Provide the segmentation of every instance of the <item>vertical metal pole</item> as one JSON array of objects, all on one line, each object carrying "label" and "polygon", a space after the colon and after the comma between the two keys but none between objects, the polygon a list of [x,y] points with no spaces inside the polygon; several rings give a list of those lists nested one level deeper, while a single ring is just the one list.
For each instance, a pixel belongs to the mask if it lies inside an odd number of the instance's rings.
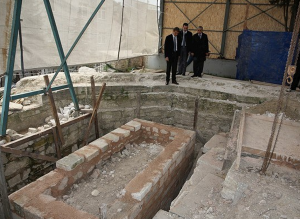
[{"label": "vertical metal pole", "polygon": [[226,3],[225,14],[224,19],[223,30],[221,46],[220,54],[221,58],[225,58],[224,57],[225,46],[227,33],[228,21],[229,17],[230,9],[231,0],[227,0]]},{"label": "vertical metal pole", "polygon": [[[50,23],[51,27],[54,37],[59,55],[62,62],[64,61],[65,57],[63,49],[59,35],[56,24],[53,14],[51,6],[49,0],[44,0],[44,2],[47,13]],[[64,62],[63,68],[69,88],[72,100],[74,104],[76,110],[79,110],[78,102],[76,97],[74,89],[70,75],[68,67],[67,62]]]},{"label": "vertical metal pole", "polygon": [[21,22],[20,20],[19,33],[19,40],[20,48],[21,64],[22,76],[25,77],[24,61],[23,56],[23,48],[22,37]]},{"label": "vertical metal pole", "polygon": [[7,62],[5,80],[3,99],[1,118],[0,128],[1,134],[0,132],[1,137],[6,135],[7,121],[8,119],[9,103],[11,91],[11,87],[12,83],[14,67],[16,50],[17,43],[18,33],[20,22],[20,16],[21,12],[22,0],[15,0],[14,12],[13,17],[11,35]]},{"label": "vertical metal pole", "polygon": [[[1,136],[5,136],[6,132],[8,116],[9,106],[9,102],[11,91],[11,87],[12,83],[14,66],[16,50],[18,33],[20,22],[20,17],[22,4],[22,0],[15,0],[13,17],[12,24],[11,36],[10,41],[8,57],[6,69],[5,83],[3,99],[1,119]],[[10,207],[7,191],[6,181],[4,173],[3,164],[0,156],[0,192],[2,202],[3,212],[4,218],[8,219],[12,219],[12,213]],[[0,154],[2,153],[0,147]]]},{"label": "vertical metal pole", "polygon": [[164,5],[164,0],[160,0],[160,9],[159,22],[158,26],[159,24],[159,39],[158,52],[161,52],[162,48],[162,37],[163,25]]}]

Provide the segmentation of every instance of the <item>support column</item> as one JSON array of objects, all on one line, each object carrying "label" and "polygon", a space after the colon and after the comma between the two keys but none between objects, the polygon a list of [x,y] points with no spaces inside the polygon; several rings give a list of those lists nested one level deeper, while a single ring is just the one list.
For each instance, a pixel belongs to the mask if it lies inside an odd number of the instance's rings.
[{"label": "support column", "polygon": [[67,63],[63,61],[65,60],[65,57],[63,49],[59,35],[56,24],[53,14],[51,6],[49,0],[44,0],[44,2],[48,17],[50,22],[51,28],[53,33],[57,48],[60,58],[61,62],[64,62],[64,65],[63,66],[64,71],[69,88],[72,100],[74,104],[75,109],[78,110],[79,110],[78,102],[76,97],[74,89],[70,75]]},{"label": "support column", "polygon": [[228,25],[228,21],[229,17],[230,9],[231,0],[226,0],[226,4],[224,20],[223,29],[222,40],[221,44],[220,57],[223,58],[224,58],[225,45],[226,41],[227,31]]}]

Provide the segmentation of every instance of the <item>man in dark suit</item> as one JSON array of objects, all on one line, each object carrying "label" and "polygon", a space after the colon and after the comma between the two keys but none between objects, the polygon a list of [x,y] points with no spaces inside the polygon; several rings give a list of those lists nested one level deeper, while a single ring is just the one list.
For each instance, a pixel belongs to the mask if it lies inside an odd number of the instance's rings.
[{"label": "man in dark suit", "polygon": [[194,75],[191,77],[202,77],[202,75],[204,64],[205,59],[206,61],[206,56],[209,56],[209,52],[208,39],[207,35],[203,33],[203,27],[201,26],[199,26],[195,35],[194,33],[193,40],[192,53],[191,53],[194,57],[194,63],[193,67]]},{"label": "man in dark suit", "polygon": [[179,28],[177,27],[176,26],[173,30],[173,33],[167,36],[165,40],[164,50],[165,52],[165,58],[167,63],[166,78],[166,85],[168,85],[170,80],[170,74],[172,68],[172,83],[178,85],[177,81],[176,80],[176,75],[178,59],[180,55],[181,43],[181,39],[179,35],[178,37],[179,32]]},{"label": "man in dark suit", "polygon": [[178,74],[181,75],[185,75],[187,65],[187,61],[188,55],[189,55],[192,48],[192,34],[189,30],[188,32],[188,24],[184,22],[182,30],[180,31],[179,35],[182,40],[181,45],[181,49],[179,63],[179,67]]}]

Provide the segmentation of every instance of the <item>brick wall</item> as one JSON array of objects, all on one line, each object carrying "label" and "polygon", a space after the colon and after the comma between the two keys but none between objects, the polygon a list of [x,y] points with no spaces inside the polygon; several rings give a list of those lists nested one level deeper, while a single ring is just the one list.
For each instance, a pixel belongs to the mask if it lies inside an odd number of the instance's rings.
[{"label": "brick wall", "polygon": [[[97,163],[109,158],[113,154],[123,149],[127,143],[136,141],[139,138],[152,141],[155,140],[162,143],[167,143],[164,150],[150,163],[146,169],[133,178],[125,188],[126,192],[124,197],[117,200],[109,210],[108,218],[122,218],[124,214],[130,218],[150,218],[161,208],[167,208],[174,197],[176,197],[178,189],[181,187],[190,169],[190,159],[193,152],[195,141],[195,134],[194,132],[142,120],[136,119],[92,142],[88,145],[65,157],[57,162],[57,168],[39,179],[14,193],[9,196],[13,212],[17,216],[21,218],[32,219],[46,218],[61,219],[97,218],[97,217],[76,209],[56,199],[66,193],[74,183],[90,174]],[[116,214],[115,210],[120,205],[127,207],[122,212]]]}]

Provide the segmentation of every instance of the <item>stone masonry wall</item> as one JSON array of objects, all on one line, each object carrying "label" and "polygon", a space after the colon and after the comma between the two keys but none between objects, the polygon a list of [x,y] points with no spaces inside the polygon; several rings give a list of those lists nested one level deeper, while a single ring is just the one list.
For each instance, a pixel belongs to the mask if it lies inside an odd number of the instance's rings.
[{"label": "stone masonry wall", "polygon": [[[217,91],[208,91],[203,89],[199,89],[184,87],[168,86],[121,86],[115,85],[111,86],[108,84],[104,93],[98,114],[100,133],[101,136],[137,117],[138,117],[138,104],[140,103],[140,118],[169,125],[173,125],[179,127],[187,129],[192,129],[193,125],[195,99],[199,97],[199,108],[197,129],[204,143],[216,133],[229,131],[233,114],[236,109],[240,109],[242,105],[259,104],[265,100],[261,98],[245,96]],[[2,153],[1,155],[5,170],[5,173],[10,193],[17,190],[53,169],[54,165],[51,163],[24,157],[18,157],[14,155]],[[39,106],[33,109],[19,112],[15,112],[9,116],[9,120],[8,128],[18,131],[24,130],[31,126],[38,126],[44,124],[45,118],[51,114],[47,96],[39,96],[40,100]],[[63,129],[64,137],[66,142],[63,146],[63,155],[67,155],[72,152],[83,146],[82,141],[89,119],[85,120]],[[20,146],[16,149],[20,149],[51,156],[55,156],[55,149],[52,135],[48,135]],[[92,105],[90,87],[76,86],[75,90],[79,103]],[[72,101],[68,89],[54,92],[55,103],[57,107],[62,107],[67,105]],[[92,128],[89,141],[95,140],[94,128]],[[96,93],[100,91],[100,86],[96,86]],[[139,93],[141,93],[141,97],[140,101],[137,98]]]}]

